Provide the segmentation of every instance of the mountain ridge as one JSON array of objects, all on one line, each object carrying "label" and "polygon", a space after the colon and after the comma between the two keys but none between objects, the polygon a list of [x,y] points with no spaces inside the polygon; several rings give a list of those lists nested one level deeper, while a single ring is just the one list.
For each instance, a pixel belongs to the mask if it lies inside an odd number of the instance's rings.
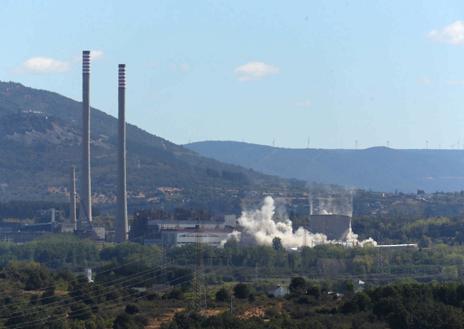
[{"label": "mountain ridge", "polygon": [[253,169],[267,174],[325,184],[337,184],[351,187],[381,191],[393,191],[414,192],[420,188],[429,192],[442,191],[457,191],[464,190],[464,150],[431,150],[409,149],[394,149],[381,146],[361,150],[339,149],[289,149],[248,143],[229,141],[205,141],[185,145],[186,147],[203,155],[221,161]]},{"label": "mountain ridge", "polygon": [[[82,108],[81,103],[53,92],[30,88],[14,82],[0,82],[0,158],[0,200],[65,200],[69,181],[69,168],[75,164],[79,170],[81,155],[81,132]],[[207,207],[212,204],[216,206],[223,200],[233,199],[233,207],[238,208],[242,196],[258,191],[287,189],[301,184],[263,174],[234,165],[225,164],[199,155],[195,152],[170,142],[128,123],[127,129],[128,179],[129,202],[132,206],[145,203],[156,205],[172,202],[190,206],[201,205]],[[115,200],[117,127],[117,119],[99,110],[91,108],[91,133],[93,196],[95,204],[113,204]]]}]

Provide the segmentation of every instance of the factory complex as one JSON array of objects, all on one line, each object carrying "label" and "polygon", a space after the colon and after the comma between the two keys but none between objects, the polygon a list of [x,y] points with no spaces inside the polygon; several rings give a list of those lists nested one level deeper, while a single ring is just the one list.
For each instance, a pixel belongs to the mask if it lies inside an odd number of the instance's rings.
[{"label": "factory complex", "polygon": [[[243,233],[236,215],[224,215],[220,217],[196,219],[192,218],[164,218],[155,215],[142,218],[135,217],[130,229],[128,219],[127,193],[126,110],[126,64],[118,64],[117,86],[118,90],[117,177],[116,206],[114,231],[94,223],[92,211],[91,137],[91,108],[90,103],[91,87],[91,51],[85,50],[82,54],[82,153],[79,175],[76,175],[76,163],[69,168],[69,215],[58,213],[54,208],[50,209],[40,222],[31,224],[1,222],[0,227],[0,241],[27,242],[45,234],[56,233],[73,233],[79,236],[99,241],[122,242],[129,240],[145,244],[155,244],[165,246],[181,246],[200,242],[216,247],[222,246],[231,236]],[[317,195],[309,200],[310,206],[309,216],[303,226],[305,230],[314,233],[322,233],[330,241],[346,241],[353,233],[351,229],[352,205],[352,194],[345,191],[342,195]],[[264,234],[275,234],[270,232],[267,228],[263,227]],[[77,184],[81,188],[77,193]],[[311,245],[304,241],[303,245]],[[242,242],[247,240],[245,235]],[[60,221],[56,220],[59,215]]]}]

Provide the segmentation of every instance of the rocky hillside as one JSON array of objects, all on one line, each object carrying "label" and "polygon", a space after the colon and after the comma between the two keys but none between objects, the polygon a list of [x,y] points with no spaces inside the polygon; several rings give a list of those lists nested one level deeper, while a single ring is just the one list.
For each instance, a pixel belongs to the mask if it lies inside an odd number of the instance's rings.
[{"label": "rocky hillside", "polygon": [[[64,200],[67,194],[70,167],[76,164],[79,171],[81,152],[81,103],[51,92],[29,88],[20,84],[0,82],[0,200]],[[214,208],[223,203],[232,207],[237,207],[239,200],[246,195],[260,195],[264,192],[299,189],[302,184],[265,175],[233,165],[225,164],[199,155],[193,151],[148,133],[132,125],[128,125],[127,133],[128,161],[128,189],[130,205],[155,204],[171,202],[191,206],[200,205]],[[96,109],[92,109],[92,169],[94,198],[96,203],[101,205],[114,203],[115,191],[117,119]]]}]

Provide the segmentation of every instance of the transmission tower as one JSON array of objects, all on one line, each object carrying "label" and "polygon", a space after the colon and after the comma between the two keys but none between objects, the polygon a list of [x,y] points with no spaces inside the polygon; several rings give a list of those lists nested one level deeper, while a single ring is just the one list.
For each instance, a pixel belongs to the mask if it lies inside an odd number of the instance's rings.
[{"label": "transmission tower", "polygon": [[[164,273],[167,268],[167,247],[165,242],[164,239],[161,242],[161,261],[160,270]],[[161,274],[162,280],[162,282],[166,281],[166,274]]]},{"label": "transmission tower", "polygon": [[199,311],[202,309],[207,307],[206,303],[207,293],[206,281],[204,277],[203,256],[203,251],[201,237],[201,226],[198,221],[196,228],[195,237],[195,261],[192,287],[193,285],[193,304],[192,306],[195,311]]}]

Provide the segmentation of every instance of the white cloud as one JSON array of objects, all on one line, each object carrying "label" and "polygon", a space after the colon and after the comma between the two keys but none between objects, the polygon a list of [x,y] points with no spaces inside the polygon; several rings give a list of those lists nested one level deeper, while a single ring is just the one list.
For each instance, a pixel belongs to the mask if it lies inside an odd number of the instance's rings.
[{"label": "white cloud", "polygon": [[189,72],[191,68],[189,64],[187,63],[174,63],[176,64],[171,64],[170,66],[172,70],[172,71],[176,72],[185,73]]},{"label": "white cloud", "polygon": [[457,86],[461,86],[464,85],[464,80],[448,80],[447,83],[449,85]]},{"label": "white cloud", "polygon": [[70,66],[68,62],[46,57],[35,57],[28,59],[22,63],[21,67],[21,71],[29,73],[36,73],[40,74],[49,73],[60,73],[65,72],[69,70]]},{"label": "white cloud", "polygon": [[449,25],[442,28],[438,30],[433,30],[428,33],[428,37],[433,41],[445,43],[455,45],[459,45],[464,44],[464,21],[460,21],[458,20]]},{"label": "white cloud", "polygon": [[418,83],[422,85],[430,85],[432,84],[432,80],[430,78],[426,77],[421,77],[423,78],[418,79]]},{"label": "white cloud", "polygon": [[101,59],[104,55],[104,52],[101,50],[91,50],[91,60],[97,60]]},{"label": "white cloud", "polygon": [[[57,73],[62,73],[70,70],[72,66],[74,66],[81,62],[81,55],[77,55],[67,60],[60,60],[48,57],[43,57],[39,56],[30,58],[25,61],[17,68],[15,70],[16,73],[32,73],[36,74]],[[103,50],[91,50],[91,60],[95,61],[103,58],[104,54]]]},{"label": "white cloud", "polygon": [[279,69],[278,67],[261,62],[250,62],[236,68],[235,73],[238,79],[242,81],[251,80],[256,80],[264,78],[268,76],[274,75],[279,73]]},{"label": "white cloud", "polygon": [[190,68],[189,64],[185,63],[182,63],[178,65],[179,70],[183,72],[187,72],[191,69]]},{"label": "white cloud", "polygon": [[310,108],[312,104],[311,103],[309,100],[305,100],[303,101],[297,102],[296,105],[298,107],[306,108]]}]

